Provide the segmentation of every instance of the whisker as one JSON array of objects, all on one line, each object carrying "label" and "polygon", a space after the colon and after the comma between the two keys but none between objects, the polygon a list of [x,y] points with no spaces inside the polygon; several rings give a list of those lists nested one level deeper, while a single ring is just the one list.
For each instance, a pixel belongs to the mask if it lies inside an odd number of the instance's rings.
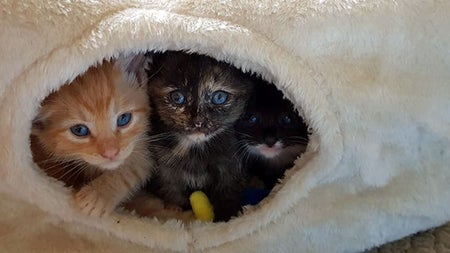
[{"label": "whisker", "polygon": [[149,74],[148,80],[150,80],[162,70],[165,65],[165,63],[163,63],[159,68],[150,75]]},{"label": "whisker", "polygon": [[71,169],[72,173],[70,173],[66,179],[68,181],[72,179],[74,179],[74,180],[78,178],[85,170],[85,169],[89,167],[89,165],[87,164],[82,164],[80,168],[80,166],[75,167],[77,168],[72,170]]},{"label": "whisker", "polygon": [[251,154],[249,148],[248,150],[248,146],[245,146],[245,150],[243,159],[245,162],[245,164],[248,164]]},{"label": "whisker", "polygon": [[173,136],[173,134],[169,132],[162,132],[164,133],[153,134],[149,136],[148,137],[148,138],[151,142],[166,139]]},{"label": "whisker", "polygon": [[301,144],[305,145],[308,144],[309,140],[307,138],[301,137],[290,137],[286,138],[286,140],[297,144]]},{"label": "whisker", "polygon": [[148,155],[143,153],[144,152],[133,152],[133,156],[134,156],[139,159],[144,160],[150,160],[151,158],[152,157]]},{"label": "whisker", "polygon": [[[84,163],[80,161],[73,161],[77,163],[74,163],[74,167],[72,167],[68,169],[66,168],[68,170],[56,179],[61,180],[66,176],[69,175],[75,171],[78,171],[76,170],[84,165]],[[68,180],[70,178],[69,176]]]},{"label": "whisker", "polygon": [[254,137],[248,134],[242,132],[236,131],[234,132],[238,134],[238,135],[252,139],[254,139]]},{"label": "whisker", "polygon": [[235,153],[238,155],[238,159],[242,161],[245,158],[246,161],[250,155],[249,145],[248,145],[245,143],[239,147],[236,151]]}]

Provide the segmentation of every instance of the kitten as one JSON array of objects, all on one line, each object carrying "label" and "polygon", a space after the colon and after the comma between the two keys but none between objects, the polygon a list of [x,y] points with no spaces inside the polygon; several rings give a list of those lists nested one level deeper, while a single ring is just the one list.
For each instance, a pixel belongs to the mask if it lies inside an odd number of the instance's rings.
[{"label": "kitten", "polygon": [[167,52],[153,55],[153,70],[150,74],[149,83],[149,90],[154,109],[154,131],[151,143],[152,149],[157,165],[156,175],[150,185],[153,193],[162,198],[167,206],[177,206],[185,209],[189,208],[189,196],[193,191],[200,190],[204,191],[211,200],[215,213],[215,221],[226,221],[239,212],[242,192],[245,182],[245,173],[239,166],[238,160],[233,158],[235,138],[232,127],[243,111],[248,96],[252,88],[252,84],[246,76],[236,68],[223,62],[219,62],[212,58],[196,54],[188,54],[181,52]]},{"label": "kitten", "polygon": [[142,65],[145,58],[142,54],[135,57],[122,58],[116,61],[104,61],[100,66],[92,67],[68,85],[64,85],[57,91],[51,94],[44,100],[32,126],[31,145],[34,160],[47,174],[62,181],[68,186],[73,186],[77,191],[75,197],[76,202],[84,213],[99,216],[112,212],[117,205],[143,182],[151,173],[153,166],[148,149],[149,114],[150,110],[146,87],[145,72]]},{"label": "kitten", "polygon": [[245,113],[237,122],[235,126],[236,135],[238,139],[240,157],[244,167],[248,169],[251,175],[255,175],[260,178],[268,189],[272,189],[277,182],[284,174],[285,170],[292,167],[295,160],[301,153],[305,151],[308,140],[308,132],[307,127],[299,115],[295,111],[291,102],[283,98],[283,94],[273,85],[256,78],[258,84],[248,102]]}]

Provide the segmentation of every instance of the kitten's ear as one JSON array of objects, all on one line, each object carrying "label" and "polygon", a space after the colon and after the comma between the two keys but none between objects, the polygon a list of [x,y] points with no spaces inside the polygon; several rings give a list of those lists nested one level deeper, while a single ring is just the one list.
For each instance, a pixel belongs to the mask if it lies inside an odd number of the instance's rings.
[{"label": "kitten's ear", "polygon": [[39,135],[42,131],[44,129],[43,122],[38,120],[33,120],[32,123],[31,131],[31,135]]},{"label": "kitten's ear", "polygon": [[33,119],[32,123],[31,132],[32,135],[39,135],[44,129],[50,115],[50,113],[41,112]]},{"label": "kitten's ear", "polygon": [[148,60],[146,66],[145,65],[145,70],[148,75],[152,75],[151,74],[154,70],[156,66],[155,65],[157,61],[158,55],[159,57],[160,53],[154,52],[148,52],[145,54]]},{"label": "kitten's ear", "polygon": [[128,80],[134,83],[136,83],[140,86],[146,85],[148,80],[146,70],[150,67],[148,67],[150,63],[151,59],[146,54],[141,53],[137,54],[121,55],[116,59],[115,65],[121,69],[125,74]]},{"label": "kitten's ear", "polygon": [[145,69],[146,72],[149,80],[150,80],[160,71],[164,64],[164,62],[167,56],[172,51],[167,51],[165,52],[147,52],[146,55],[148,59]]}]

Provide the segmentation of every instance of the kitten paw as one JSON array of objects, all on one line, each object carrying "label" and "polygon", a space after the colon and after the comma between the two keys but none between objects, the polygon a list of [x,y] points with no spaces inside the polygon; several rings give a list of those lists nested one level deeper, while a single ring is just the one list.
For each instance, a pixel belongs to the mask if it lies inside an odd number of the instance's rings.
[{"label": "kitten paw", "polygon": [[164,209],[171,211],[178,212],[182,212],[183,210],[183,208],[177,205],[173,204],[165,204],[164,207]]},{"label": "kitten paw", "polygon": [[78,191],[75,195],[75,200],[78,206],[84,214],[90,215],[96,217],[101,217],[109,214],[115,209],[115,204],[112,204],[108,199],[103,196],[90,185],[86,185]]}]

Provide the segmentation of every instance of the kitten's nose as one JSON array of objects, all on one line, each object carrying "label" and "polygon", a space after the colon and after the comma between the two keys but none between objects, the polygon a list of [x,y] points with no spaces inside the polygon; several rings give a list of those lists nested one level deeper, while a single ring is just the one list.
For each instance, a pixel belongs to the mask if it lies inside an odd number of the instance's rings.
[{"label": "kitten's nose", "polygon": [[198,118],[195,118],[193,122],[195,127],[197,128],[201,128],[204,127],[204,123],[203,120],[202,120]]},{"label": "kitten's nose", "polygon": [[277,141],[277,139],[275,137],[271,136],[267,136],[264,138],[264,142],[268,147],[272,147]]},{"label": "kitten's nose", "polygon": [[115,147],[111,147],[106,149],[101,153],[102,157],[112,160],[114,160],[117,156],[120,150],[118,150],[120,149]]}]

